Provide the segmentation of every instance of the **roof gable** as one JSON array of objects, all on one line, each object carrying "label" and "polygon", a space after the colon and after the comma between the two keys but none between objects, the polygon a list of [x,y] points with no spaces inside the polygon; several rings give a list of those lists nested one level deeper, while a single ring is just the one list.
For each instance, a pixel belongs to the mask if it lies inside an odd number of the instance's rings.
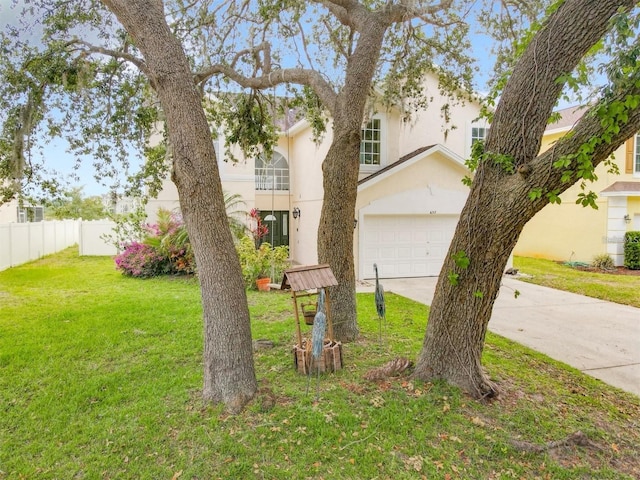
[{"label": "roof gable", "polygon": [[464,159],[446,147],[440,144],[427,146],[423,147],[403,156],[396,161],[388,165],[358,182],[358,192],[388,178],[398,172],[438,152],[454,164],[467,170]]}]

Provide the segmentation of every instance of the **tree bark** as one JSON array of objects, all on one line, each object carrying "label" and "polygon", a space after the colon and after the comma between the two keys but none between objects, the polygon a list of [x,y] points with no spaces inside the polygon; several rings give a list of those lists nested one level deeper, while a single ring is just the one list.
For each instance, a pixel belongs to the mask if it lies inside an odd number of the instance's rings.
[{"label": "tree bark", "polygon": [[182,47],[166,24],[162,2],[150,0],[104,0],[104,4],[111,9],[131,36],[144,57],[150,81],[161,102],[173,151],[173,178],[178,190],[182,211],[196,259],[201,289],[204,326],[204,380],[203,395],[206,400],[223,403],[231,412],[238,412],[257,392],[257,383],[254,369],[249,316],[246,295],[239,262],[230,231],[225,210],[224,199],[213,145],[199,94]]},{"label": "tree bark", "polygon": [[320,263],[329,263],[338,282],[331,290],[331,312],[336,340],[344,342],[356,341],[359,332],[357,321],[355,287],[355,271],[353,253],[353,239],[357,186],[360,162],[360,140],[365,108],[385,33],[390,24],[379,20],[376,15],[367,15],[366,19],[358,20],[362,26],[357,46],[348,61],[344,87],[339,94],[335,104],[333,123],[333,140],[323,164],[323,176],[324,198],[318,232],[318,255]]},{"label": "tree bark", "polygon": [[[442,378],[462,388],[477,398],[493,396],[498,392],[482,370],[481,358],[488,324],[506,263],[525,224],[550,201],[546,195],[532,201],[528,195],[534,188],[563,192],[577,180],[562,182],[563,169],[556,168],[551,164],[559,158],[577,151],[592,138],[601,136],[605,128],[596,113],[598,104],[585,114],[571,135],[566,136],[550,150],[537,157],[542,136],[553,107],[562,87],[557,77],[571,71],[586,53],[606,32],[610,19],[620,8],[628,10],[634,6],[634,1],[606,1],[595,4],[586,0],[568,0],[559,7],[525,50],[506,86],[495,114],[484,150],[490,153],[480,164],[437,284],[422,349],[416,364],[415,377],[424,380]],[[610,156],[613,151],[640,128],[640,110],[635,108],[611,140],[597,145],[591,160],[595,166]],[[632,85],[628,90],[616,92],[607,102],[624,101],[628,96],[640,94],[640,89]],[[491,158],[510,158],[516,171],[511,174]],[[468,267],[457,264],[453,256],[462,251],[470,260]],[[449,274],[458,274],[457,281],[449,280]],[[577,170],[575,159],[568,169]]]}]

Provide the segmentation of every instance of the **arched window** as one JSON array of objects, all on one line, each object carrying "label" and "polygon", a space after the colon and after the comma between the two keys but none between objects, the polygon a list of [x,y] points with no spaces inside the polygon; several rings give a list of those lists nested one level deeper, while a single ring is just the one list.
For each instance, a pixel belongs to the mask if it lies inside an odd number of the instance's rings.
[{"label": "arched window", "polygon": [[289,191],[289,169],[287,161],[282,154],[274,152],[271,160],[267,162],[264,157],[258,157],[255,161],[255,174],[256,190],[268,190]]}]

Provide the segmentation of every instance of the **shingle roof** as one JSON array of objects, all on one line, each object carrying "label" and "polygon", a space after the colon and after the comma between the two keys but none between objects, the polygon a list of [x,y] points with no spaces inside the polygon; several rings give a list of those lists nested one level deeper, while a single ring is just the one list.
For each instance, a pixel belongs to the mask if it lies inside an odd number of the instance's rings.
[{"label": "shingle roof", "polygon": [[547,131],[561,129],[569,129],[573,127],[582,116],[586,113],[588,106],[584,105],[579,105],[565,108],[557,111],[560,115],[560,117],[558,121],[548,124],[546,129]]},{"label": "shingle roof", "polygon": [[623,194],[628,193],[640,194],[640,181],[617,181],[600,192],[606,196],[614,196],[619,193]]}]

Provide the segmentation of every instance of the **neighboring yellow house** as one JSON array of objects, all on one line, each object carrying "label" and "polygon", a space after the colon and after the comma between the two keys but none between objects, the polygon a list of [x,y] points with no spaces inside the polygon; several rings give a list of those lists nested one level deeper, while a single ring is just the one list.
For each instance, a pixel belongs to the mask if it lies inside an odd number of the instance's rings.
[{"label": "neighboring yellow house", "polygon": [[[428,108],[414,114],[410,122],[405,121],[399,108],[383,109],[372,115],[363,129],[360,178],[356,210],[354,214],[354,254],[357,278],[361,279],[373,277],[373,263],[377,263],[383,278],[438,275],[469,190],[460,181],[468,173],[463,159],[468,157],[472,142],[484,138],[488,126],[479,120],[480,104],[471,101],[448,107],[453,128],[444,127],[441,112],[448,100],[441,96],[435,76],[425,78],[427,97],[433,98]],[[289,244],[291,259],[297,264],[317,264],[317,234],[323,197],[322,164],[332,139],[330,124],[320,144],[313,142],[311,126],[304,120],[290,125],[284,122],[279,142],[272,158],[267,161],[249,158],[237,163],[225,162],[223,149],[216,148],[224,191],[241,194],[248,208],[259,208],[263,218],[272,213],[277,220],[268,223],[272,228],[266,239],[276,245]],[[146,209],[151,220],[159,206],[172,209],[179,207],[175,186],[167,180],[157,200],[150,202]],[[220,131],[217,143],[224,144],[224,132]]]},{"label": "neighboring yellow house", "polygon": [[[597,210],[574,203],[581,191],[577,185],[570,188],[561,195],[562,204],[558,205],[548,205],[526,225],[514,250],[514,255],[544,258],[553,260],[591,262],[594,256],[601,254],[610,254],[617,266],[624,265],[623,246],[624,232],[631,230],[640,230],[640,141],[638,134],[626,141],[615,153],[613,160],[619,168],[620,175],[608,173],[607,167],[601,164],[596,169],[598,180],[587,187],[598,194]],[[556,141],[570,131],[585,110],[577,106],[560,111],[562,119],[548,127],[543,138],[542,150],[546,150]]]}]

